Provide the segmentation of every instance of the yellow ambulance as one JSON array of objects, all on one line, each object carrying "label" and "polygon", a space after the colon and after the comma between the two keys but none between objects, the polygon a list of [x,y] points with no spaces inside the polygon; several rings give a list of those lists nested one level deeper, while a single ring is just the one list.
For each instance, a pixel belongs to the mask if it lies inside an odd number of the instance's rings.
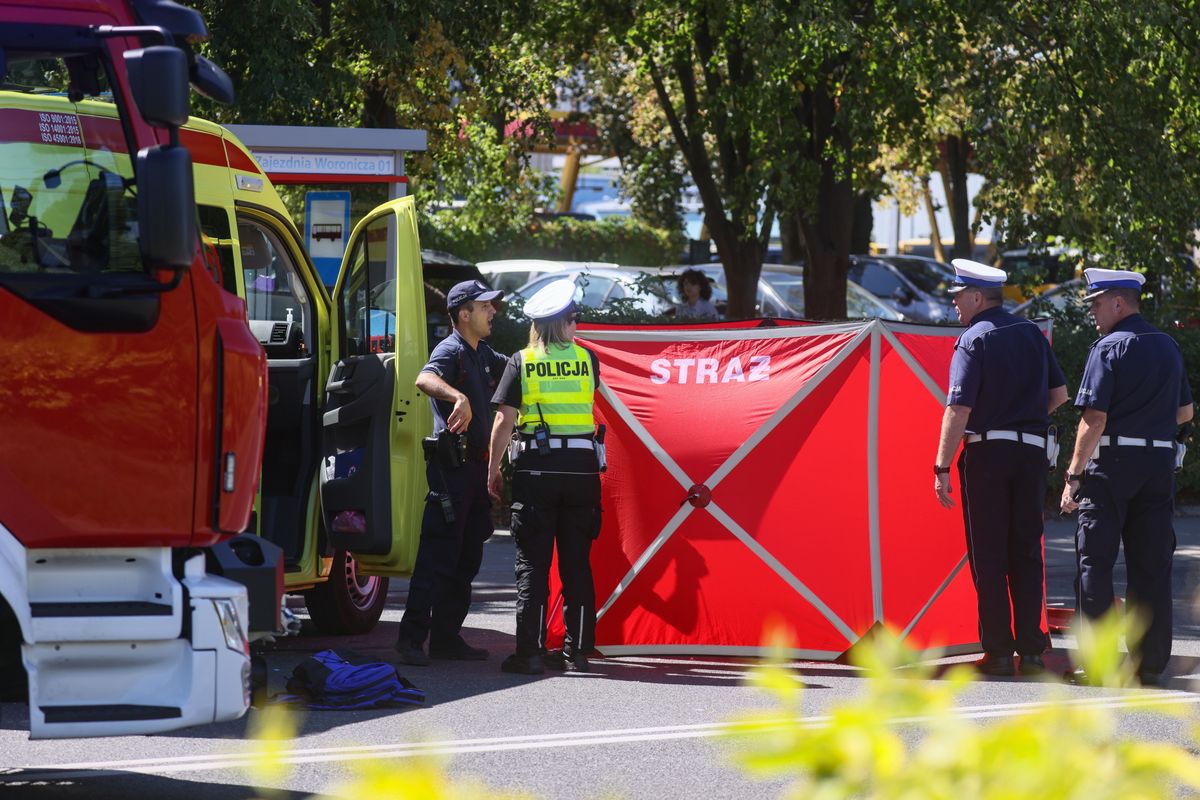
[{"label": "yellow ambulance", "polygon": [[312,621],[327,633],[361,633],[373,627],[384,609],[389,577],[410,575],[415,560],[426,484],[420,440],[433,428],[430,406],[413,384],[428,355],[426,314],[415,206],[409,197],[376,207],[353,228],[332,297],[324,286],[280,197],[244,146],[222,126],[193,118],[181,132],[181,140],[192,152],[201,229],[216,256],[213,268],[223,286],[245,299],[248,323],[267,354],[269,371],[268,417],[259,502],[251,529],[283,548],[286,590],[304,593]]}]

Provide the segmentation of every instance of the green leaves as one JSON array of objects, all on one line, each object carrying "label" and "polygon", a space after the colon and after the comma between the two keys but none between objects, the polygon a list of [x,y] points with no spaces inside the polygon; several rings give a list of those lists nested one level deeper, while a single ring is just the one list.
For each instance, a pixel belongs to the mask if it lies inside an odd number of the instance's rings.
[{"label": "green leaves", "polygon": [[[758,669],[751,681],[775,699],[778,707],[738,719],[733,735],[739,747],[735,760],[751,774],[791,780],[787,795],[799,798],[872,798],[876,800],[919,798],[1002,800],[1018,797],[1051,797],[1066,800],[1114,800],[1176,797],[1180,790],[1200,789],[1200,758],[1185,748],[1170,744],[1124,739],[1117,734],[1116,713],[1104,705],[1091,705],[1050,686],[1044,703],[1010,713],[988,723],[976,719],[962,707],[974,677],[970,667],[958,666],[934,680],[928,667],[911,667],[912,656],[894,634],[884,632],[858,653],[867,678],[862,696],[836,706],[824,717],[805,717],[799,677],[781,664]],[[1114,614],[1080,636],[1081,659],[1104,685],[1120,685],[1126,669],[1115,656],[1118,638],[1137,634]],[[1125,696],[1125,705],[1141,713],[1158,713],[1151,694],[1144,706]]]}]

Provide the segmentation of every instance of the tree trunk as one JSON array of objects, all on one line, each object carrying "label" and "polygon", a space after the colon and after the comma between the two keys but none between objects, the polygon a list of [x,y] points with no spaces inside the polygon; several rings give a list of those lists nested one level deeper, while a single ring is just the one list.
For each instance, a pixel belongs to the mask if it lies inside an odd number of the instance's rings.
[{"label": "tree trunk", "polygon": [[799,264],[805,260],[805,248],[798,215],[782,215],[779,219],[781,246],[781,262],[787,264]]},{"label": "tree trunk", "polygon": [[963,136],[949,136],[945,143],[945,170],[941,172],[946,191],[954,236],[953,257],[971,258],[973,254],[970,214],[970,207],[967,184],[967,167],[968,143]]},{"label": "tree trunk", "polygon": [[853,223],[850,244],[850,254],[869,254],[871,249],[871,240],[873,229],[873,198],[868,192],[860,192],[855,196],[853,210]]},{"label": "tree trunk", "polygon": [[379,81],[370,83],[366,89],[362,117],[362,126],[366,128],[398,128],[396,110],[389,97],[386,85]]},{"label": "tree trunk", "polygon": [[800,222],[807,247],[808,257],[804,268],[805,316],[811,319],[829,320],[847,318],[846,286],[853,219],[854,195],[849,181],[835,179],[831,165],[824,165],[820,182],[817,213]]},{"label": "tree trunk", "polygon": [[936,260],[944,262],[947,260],[942,241],[938,222],[930,188],[930,179],[926,176],[921,179],[922,187],[922,192],[930,226],[930,240]]},{"label": "tree trunk", "polygon": [[758,238],[752,233],[748,234],[753,238],[737,237],[734,232],[734,226],[726,222],[713,226],[713,240],[724,268],[728,298],[726,319],[748,319],[758,315],[757,306],[758,283],[761,272],[763,255]]}]

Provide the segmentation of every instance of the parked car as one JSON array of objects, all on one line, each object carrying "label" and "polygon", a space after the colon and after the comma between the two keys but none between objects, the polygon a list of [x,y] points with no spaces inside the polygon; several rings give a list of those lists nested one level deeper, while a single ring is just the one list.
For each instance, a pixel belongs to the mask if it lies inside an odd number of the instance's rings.
[{"label": "parked car", "polygon": [[1051,246],[1045,249],[1023,248],[1005,251],[1001,255],[999,267],[1008,273],[1008,280],[1005,287],[1005,296],[1019,303],[1041,295],[1058,285],[1081,277],[1085,263],[1079,250]]},{"label": "parked car", "polygon": [[955,322],[957,318],[948,290],[955,280],[953,268],[949,265],[930,258],[902,255],[865,256],[853,255],[847,277],[889,306],[912,320],[922,322]]},{"label": "parked car", "polygon": [[577,271],[592,268],[617,268],[616,264],[601,262],[584,262],[530,259],[508,259],[479,262],[477,266],[491,287],[509,293],[513,292],[543,275],[565,271]]},{"label": "parked car", "polygon": [[[759,281],[764,281],[774,290],[776,294],[803,318],[805,309],[804,298],[803,266],[769,264],[764,266]],[[852,281],[847,281],[847,318],[878,318],[896,321],[903,321],[907,319],[906,315],[894,309]]]},{"label": "parked car", "polygon": [[1087,294],[1086,283],[1081,279],[1073,279],[1055,285],[1032,298],[1018,305],[1012,310],[1014,314],[1028,318],[1043,316],[1053,310],[1062,310],[1069,305],[1082,302],[1082,297]]},{"label": "parked car", "polygon": [[[670,300],[671,306],[667,313],[673,314],[675,304],[683,302],[679,289],[678,282],[680,275],[685,271],[691,269],[700,271],[707,277],[712,287],[712,294],[710,301],[717,308],[720,319],[724,319],[728,303],[728,297],[723,266],[717,263],[709,263],[650,268],[642,267],[626,267],[622,269],[630,269],[657,275],[662,284],[663,291]],[[772,287],[760,278],[756,304],[755,315],[761,317],[800,318],[801,314],[784,301]]]},{"label": "parked car", "polygon": [[598,310],[616,300],[627,299],[632,301],[635,308],[653,315],[662,315],[673,308],[673,302],[665,292],[638,280],[639,271],[620,268],[614,265],[587,264],[545,274],[514,290],[511,294],[526,299],[553,281],[570,277],[577,285],[575,304]]},{"label": "parked car", "polygon": [[[804,317],[803,267],[792,265],[764,264],[760,276],[756,305],[756,316],[799,319]],[[679,274],[686,269],[698,269],[706,274],[713,286],[712,302],[724,316],[728,298],[723,267],[719,264],[703,264],[699,265],[658,268],[665,290],[674,304],[680,302],[677,282]],[[887,306],[856,284],[847,282],[847,313],[849,318],[863,318],[876,317],[898,321],[906,319],[904,315]]]}]

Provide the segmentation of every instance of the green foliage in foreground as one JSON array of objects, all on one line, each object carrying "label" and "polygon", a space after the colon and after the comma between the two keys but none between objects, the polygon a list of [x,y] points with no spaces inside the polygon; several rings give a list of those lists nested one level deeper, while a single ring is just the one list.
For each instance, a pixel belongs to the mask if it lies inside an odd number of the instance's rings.
[{"label": "green foliage in foreground", "polygon": [[[1053,798],[1057,800],[1123,800],[1179,797],[1181,790],[1200,790],[1200,758],[1185,748],[1167,743],[1130,740],[1117,735],[1115,713],[1111,708],[1073,703],[1063,690],[1051,688],[1046,702],[988,724],[960,713],[963,695],[973,682],[973,670],[965,665],[952,668],[938,680],[931,680],[933,667],[913,663],[914,657],[894,635],[882,634],[856,660],[870,675],[862,697],[835,707],[826,721],[804,716],[800,685],[791,671],[781,665],[759,669],[752,680],[774,696],[785,712],[771,711],[742,719],[735,734],[741,747],[737,760],[755,776],[792,779],[785,796],[815,800],[869,798],[873,800]],[[1081,633],[1082,662],[1102,685],[1128,685],[1129,671],[1117,648],[1125,623],[1113,616]],[[1160,713],[1162,693],[1146,692],[1130,707],[1140,713]]]}]

